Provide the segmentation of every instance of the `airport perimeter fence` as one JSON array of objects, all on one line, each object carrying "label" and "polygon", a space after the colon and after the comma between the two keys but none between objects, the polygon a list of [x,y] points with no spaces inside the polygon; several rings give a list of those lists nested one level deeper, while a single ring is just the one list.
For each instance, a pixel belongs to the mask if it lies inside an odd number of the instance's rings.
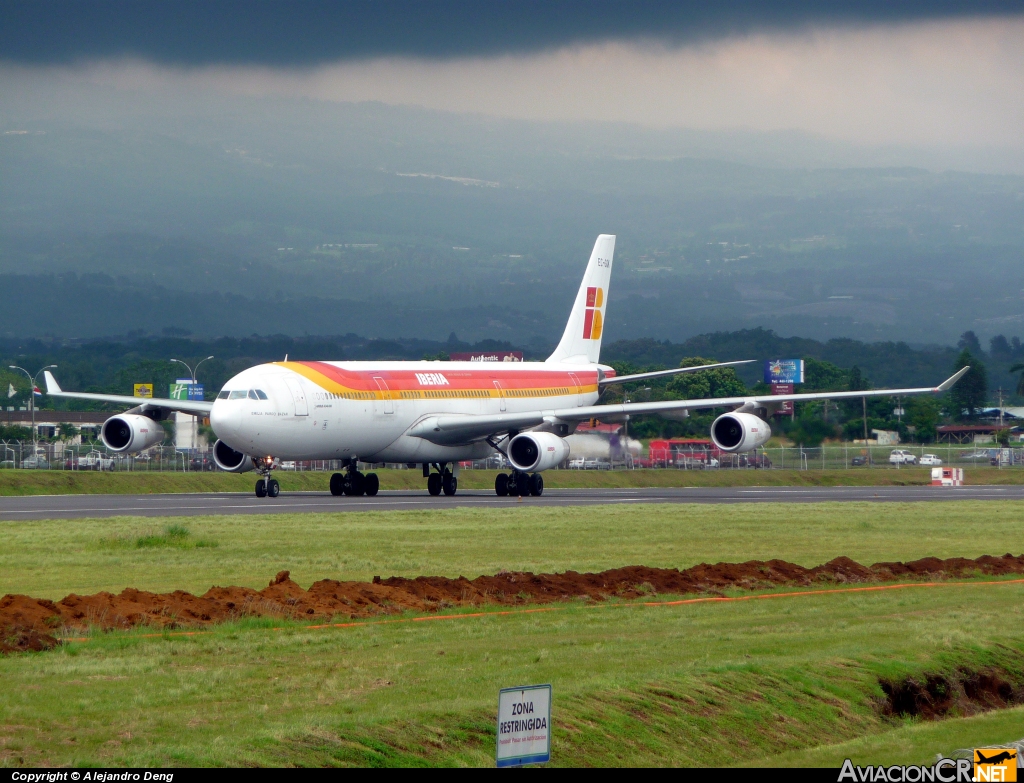
[{"label": "airport perimeter fence", "polygon": [[[619,459],[571,457],[561,468],[584,470],[615,470],[648,468],[678,470],[728,470],[732,469],[811,470],[904,469],[918,467],[993,467],[1001,469],[1024,469],[1024,447],[1004,448],[998,446],[935,444],[928,445],[864,446],[853,444],[829,444],[821,447],[762,447],[748,454],[723,454],[713,450],[674,452],[662,459],[651,460],[631,455]],[[192,450],[180,450],[170,446],[154,447],[135,455],[115,454],[100,443],[74,444],[59,442],[0,441],[0,469],[20,469],[187,472],[216,470],[209,447]],[[277,470],[314,471],[339,471],[345,468],[340,460],[280,461]],[[511,469],[506,459],[496,454],[489,459],[461,463],[462,469]],[[419,469],[419,464],[388,464],[376,467]],[[361,464],[360,469],[371,468]]]}]

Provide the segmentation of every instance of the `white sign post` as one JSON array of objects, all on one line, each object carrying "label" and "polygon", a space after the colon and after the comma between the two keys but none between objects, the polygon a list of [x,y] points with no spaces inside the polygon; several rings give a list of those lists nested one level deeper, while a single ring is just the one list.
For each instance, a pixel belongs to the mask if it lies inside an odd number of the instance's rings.
[{"label": "white sign post", "polygon": [[498,767],[519,766],[527,764],[548,762],[550,758],[551,716],[551,684],[501,689],[499,693],[499,701],[497,725],[496,762]]}]

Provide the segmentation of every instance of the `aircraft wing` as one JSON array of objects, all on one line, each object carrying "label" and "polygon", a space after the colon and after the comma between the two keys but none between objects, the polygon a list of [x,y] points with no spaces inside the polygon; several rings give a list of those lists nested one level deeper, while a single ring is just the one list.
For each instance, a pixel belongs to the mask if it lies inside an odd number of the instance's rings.
[{"label": "aircraft wing", "polygon": [[598,382],[601,388],[611,385],[640,381],[660,377],[682,374],[692,373],[700,371],[751,363],[756,360],[740,360],[713,364],[685,367],[621,376],[603,378]]},{"label": "aircraft wing", "polygon": [[44,373],[47,396],[89,400],[119,404],[124,404],[145,409],[162,409],[170,411],[177,411],[200,416],[208,415],[212,409],[213,403],[208,401],[188,400],[175,400],[167,398],[146,398],[127,395],[115,395],[79,392],[66,392],[61,389],[51,373],[47,369]]},{"label": "aircraft wing", "polygon": [[628,416],[713,408],[730,408],[734,410],[751,411],[789,401],[838,400],[885,396],[907,396],[931,393],[941,393],[952,387],[970,368],[966,367],[936,387],[807,393],[803,394],[732,397],[590,406],[525,412],[484,415],[460,414],[443,414],[424,417],[407,431],[408,435],[425,439],[440,445],[454,445],[467,443],[506,433],[510,430],[522,430],[548,425],[554,427],[561,423],[572,423],[593,419],[608,421],[624,420]]}]

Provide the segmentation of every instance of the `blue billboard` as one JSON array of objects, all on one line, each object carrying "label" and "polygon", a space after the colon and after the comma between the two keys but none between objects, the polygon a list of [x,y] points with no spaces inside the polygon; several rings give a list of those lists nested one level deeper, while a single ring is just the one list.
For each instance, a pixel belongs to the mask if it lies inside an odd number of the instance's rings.
[{"label": "blue billboard", "polygon": [[203,384],[195,383],[193,384],[189,384],[188,389],[188,400],[204,400],[204,388]]},{"label": "blue billboard", "polygon": [[781,360],[769,360],[765,362],[764,373],[764,382],[770,384],[792,384],[804,382],[804,359]]}]

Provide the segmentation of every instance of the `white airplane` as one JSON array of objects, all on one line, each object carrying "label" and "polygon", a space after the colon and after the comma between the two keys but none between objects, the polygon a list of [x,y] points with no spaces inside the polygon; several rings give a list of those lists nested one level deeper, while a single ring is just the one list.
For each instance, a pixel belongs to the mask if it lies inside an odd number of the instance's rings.
[{"label": "white airplane", "polygon": [[208,417],[218,438],[213,449],[214,462],[223,470],[234,472],[256,471],[260,476],[255,488],[257,496],[277,497],[280,484],[270,476],[275,463],[284,460],[341,460],[347,471],[331,475],[332,495],[376,495],[379,485],[376,473],[360,474],[356,462],[420,463],[431,495],[456,494],[459,461],[485,458],[497,450],[506,456],[514,470],[497,475],[495,490],[499,496],[542,494],[542,472],[565,462],[571,451],[565,438],[584,420],[614,422],[645,413],[684,418],[693,409],[727,408],[711,425],[711,440],[724,452],[747,452],[767,442],[772,432],[766,420],[783,402],[936,393],[949,389],[969,368],[965,368],[937,387],[595,405],[603,389],[610,385],[746,363],[732,362],[623,376],[598,361],[616,236],[598,236],[561,341],[547,361],[514,363],[281,361],[252,367],[228,380],[214,402],[147,398],[62,391],[48,370],[45,374],[48,395],[133,405],[129,411],[106,420],[101,431],[102,442],[114,452],[136,452],[162,442],[165,430],[157,423],[175,411]]}]

